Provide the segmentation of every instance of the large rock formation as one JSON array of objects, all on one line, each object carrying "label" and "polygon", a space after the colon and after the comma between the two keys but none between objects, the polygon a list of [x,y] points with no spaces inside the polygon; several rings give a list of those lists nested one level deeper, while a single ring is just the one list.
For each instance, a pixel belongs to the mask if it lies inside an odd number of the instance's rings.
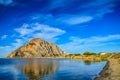
[{"label": "large rock formation", "polygon": [[63,56],[64,54],[64,52],[53,43],[52,42],[48,42],[44,40],[37,38],[35,38],[33,39],[23,46],[18,49],[14,51],[6,57],[11,58],[29,58],[42,57],[57,56]]}]

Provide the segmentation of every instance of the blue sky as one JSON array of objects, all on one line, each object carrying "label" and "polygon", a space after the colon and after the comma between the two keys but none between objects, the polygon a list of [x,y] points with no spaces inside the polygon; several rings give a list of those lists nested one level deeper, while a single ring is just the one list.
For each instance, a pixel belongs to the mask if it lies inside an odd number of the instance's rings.
[{"label": "blue sky", "polygon": [[47,40],[45,41],[50,41],[55,43],[66,52],[73,53],[82,53],[86,51],[97,52],[120,52],[120,1],[118,0],[0,0],[0,56],[6,56],[11,52],[23,45],[27,42],[33,38],[41,38]]}]

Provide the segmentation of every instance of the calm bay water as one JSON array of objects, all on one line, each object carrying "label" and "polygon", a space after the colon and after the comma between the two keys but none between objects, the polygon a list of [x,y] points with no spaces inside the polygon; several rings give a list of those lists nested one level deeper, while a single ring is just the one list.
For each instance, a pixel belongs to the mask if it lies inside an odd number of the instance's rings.
[{"label": "calm bay water", "polygon": [[85,62],[81,60],[65,59],[0,59],[0,80],[92,80],[97,76],[98,76],[99,73],[103,68],[106,63],[107,62]]}]

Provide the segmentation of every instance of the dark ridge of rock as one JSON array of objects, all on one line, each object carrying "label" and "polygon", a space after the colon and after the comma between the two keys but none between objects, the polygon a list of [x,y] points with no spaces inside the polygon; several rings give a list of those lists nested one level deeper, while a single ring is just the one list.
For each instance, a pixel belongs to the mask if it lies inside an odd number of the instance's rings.
[{"label": "dark ridge of rock", "polygon": [[48,42],[42,39],[38,38],[35,38],[33,39],[27,43],[23,46],[9,54],[7,57],[10,58],[29,58],[44,57],[57,56],[61,56],[65,55],[63,51],[53,43],[52,42]]}]

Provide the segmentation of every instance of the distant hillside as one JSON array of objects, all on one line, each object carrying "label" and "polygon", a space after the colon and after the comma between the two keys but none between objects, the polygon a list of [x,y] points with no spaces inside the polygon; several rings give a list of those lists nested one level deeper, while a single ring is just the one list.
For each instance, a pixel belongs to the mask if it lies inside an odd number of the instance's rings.
[{"label": "distant hillside", "polygon": [[35,38],[33,39],[27,43],[23,46],[9,54],[7,57],[10,58],[27,58],[42,57],[57,56],[63,56],[64,54],[64,52],[58,47],[53,43],[52,42],[48,42],[42,39],[38,38]]}]

